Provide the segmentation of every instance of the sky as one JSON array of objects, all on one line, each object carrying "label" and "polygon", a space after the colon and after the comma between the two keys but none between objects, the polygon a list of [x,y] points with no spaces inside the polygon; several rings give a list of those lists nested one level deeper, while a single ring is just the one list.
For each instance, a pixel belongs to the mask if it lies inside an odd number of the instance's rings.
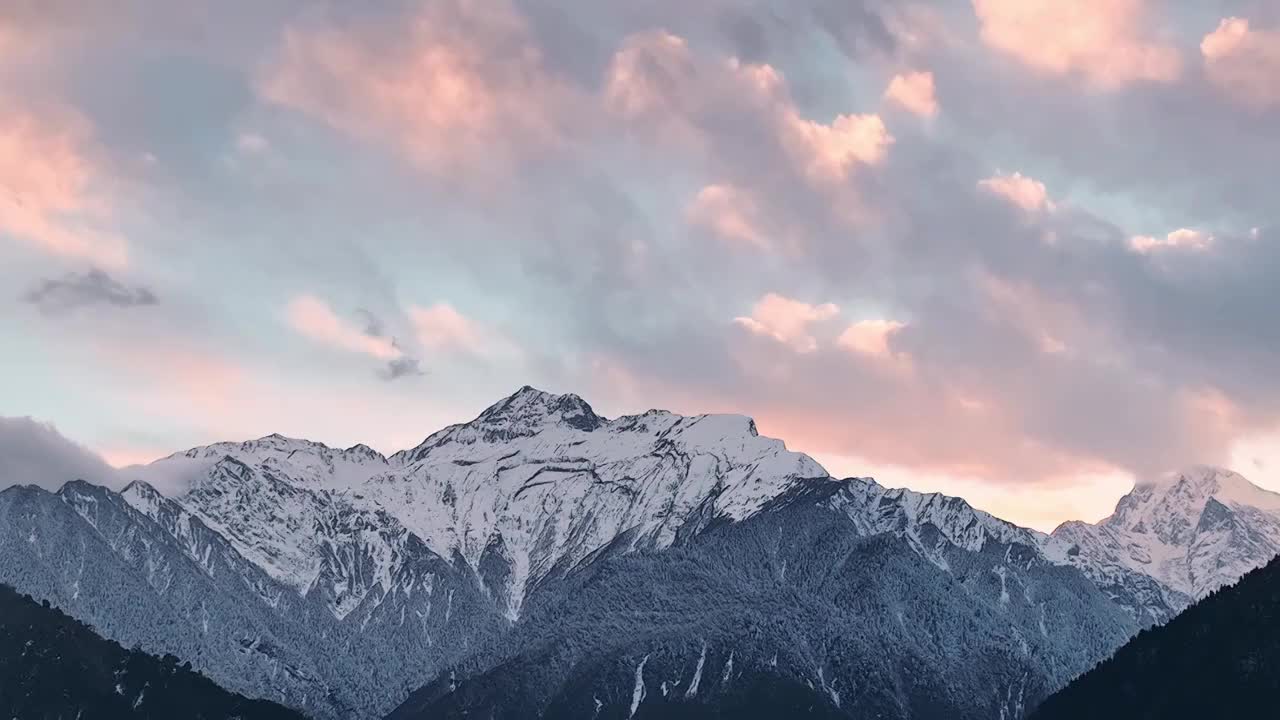
[{"label": "sky", "polygon": [[1272,0],[936,0],[734,0],[619,2],[556,0],[300,2],[0,0],[0,449],[73,439],[59,467],[144,462],[190,446],[273,433],[394,452],[526,385],[581,395],[606,416],[660,407],[684,413],[731,412],[754,416],[761,431],[814,456],[833,473],[955,494],[1013,521],[1047,530],[1066,518],[1102,518],[1135,479],[1198,463],[1228,465],[1261,485],[1280,488],[1280,202],[1280,4]]}]

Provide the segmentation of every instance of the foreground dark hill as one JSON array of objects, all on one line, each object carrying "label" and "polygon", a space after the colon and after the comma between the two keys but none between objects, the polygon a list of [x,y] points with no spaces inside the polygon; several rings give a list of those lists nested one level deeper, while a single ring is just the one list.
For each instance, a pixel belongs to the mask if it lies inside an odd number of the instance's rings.
[{"label": "foreground dark hill", "polygon": [[158,658],[136,650],[130,651],[95,634],[91,629],[54,608],[39,603],[0,584],[0,717],[28,720],[137,718],[211,720],[300,720],[303,716],[270,702],[249,699],[222,689],[172,656]]},{"label": "foreground dark hill", "polygon": [[1276,717],[1280,703],[1280,598],[1280,559],[1243,577],[1237,585],[1221,589],[1161,627],[1142,632],[1111,657],[1047,700],[1033,715],[1033,720],[1074,720],[1078,718],[1112,718],[1130,720]]}]

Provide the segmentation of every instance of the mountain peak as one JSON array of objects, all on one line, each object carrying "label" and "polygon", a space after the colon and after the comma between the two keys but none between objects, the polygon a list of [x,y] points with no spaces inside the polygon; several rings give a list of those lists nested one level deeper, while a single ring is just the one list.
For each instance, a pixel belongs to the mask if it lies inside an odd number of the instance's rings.
[{"label": "mountain peak", "polygon": [[359,459],[380,460],[385,461],[385,456],[364,443],[358,443],[349,447],[342,451],[343,455]]},{"label": "mountain peak", "polygon": [[1228,469],[1209,465],[1193,465],[1182,469],[1140,479],[1135,483],[1135,487],[1151,486],[1156,487],[1167,487],[1176,485],[1180,483],[1186,483],[1196,487],[1209,487],[1221,478],[1235,477],[1243,480],[1243,477]]},{"label": "mountain peak", "polygon": [[1166,511],[1197,517],[1212,498],[1226,505],[1269,510],[1280,510],[1280,495],[1257,486],[1236,472],[1220,467],[1198,465],[1152,478],[1139,480],[1132,491],[1120,500],[1113,516],[1104,522],[1130,524],[1142,508],[1161,507]]},{"label": "mountain peak", "polygon": [[588,433],[598,428],[604,422],[580,396],[571,393],[558,395],[525,385],[514,393],[486,409],[474,422],[489,428],[501,428],[509,430],[516,434],[528,434],[524,430],[533,430],[549,422],[559,423]]},{"label": "mountain peak", "polygon": [[127,484],[119,493],[127,497],[133,496],[138,497],[154,497],[162,495],[152,485],[145,481],[140,479],[135,479]]},{"label": "mountain peak", "polygon": [[1140,480],[1117,504],[1113,514],[1094,525],[1079,522],[1065,523],[1053,532],[1055,537],[1076,547],[1070,561],[1092,577],[1106,577],[1117,565],[1150,577],[1182,597],[1170,596],[1169,606],[1174,610],[1233,580],[1280,551],[1280,495],[1257,486],[1239,474],[1219,467],[1193,466],[1183,470]]},{"label": "mountain peak", "polygon": [[61,486],[57,492],[58,495],[65,497],[69,495],[99,495],[105,493],[106,489],[82,479],[77,478],[66,482]]}]

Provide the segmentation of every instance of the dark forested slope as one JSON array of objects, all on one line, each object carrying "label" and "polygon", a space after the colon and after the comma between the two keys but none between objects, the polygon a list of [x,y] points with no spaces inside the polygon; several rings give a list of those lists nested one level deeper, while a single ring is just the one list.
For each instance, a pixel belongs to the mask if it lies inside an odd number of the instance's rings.
[{"label": "dark forested slope", "polygon": [[297,720],[303,716],[273,703],[249,699],[222,689],[172,656],[158,658],[136,650],[131,651],[98,636],[90,628],[57,610],[0,584],[0,717],[36,720],[138,718],[212,720]]},{"label": "dark forested slope", "polygon": [[[665,552],[626,552],[627,538],[560,578],[546,582],[532,594],[514,630],[420,690],[390,717],[396,720],[463,718],[574,720],[768,718],[874,718],[896,720],[1022,717],[1024,710],[1129,636],[1128,617],[1074,570],[1046,562],[1033,546],[987,538],[969,550],[949,542],[934,524],[923,524],[906,537],[894,532],[866,534],[841,500],[864,485],[825,483],[814,496],[780,500],[773,508],[739,523],[721,523]],[[973,529],[979,518],[966,508],[961,526]],[[876,504],[874,514],[896,507]]]},{"label": "dark forested slope", "polygon": [[1081,718],[1105,718],[1178,720],[1223,717],[1275,717],[1280,703],[1280,590],[1280,560],[1273,560],[1270,564],[1243,577],[1235,586],[1224,588],[1196,604],[1164,626],[1142,632],[1111,657],[1044,702],[1033,715],[1034,720],[1063,720]]}]

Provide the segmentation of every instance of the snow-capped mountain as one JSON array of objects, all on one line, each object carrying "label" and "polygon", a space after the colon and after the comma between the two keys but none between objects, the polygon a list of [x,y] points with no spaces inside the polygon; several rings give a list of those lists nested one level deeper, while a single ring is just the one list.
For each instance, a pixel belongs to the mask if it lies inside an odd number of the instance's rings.
[{"label": "snow-capped mountain", "polygon": [[391,716],[396,720],[435,718],[740,717],[907,718],[1020,717],[1040,699],[1097,660],[1137,628],[1132,619],[1073,568],[1051,562],[1039,549],[1040,535],[999,521],[958,499],[885,489],[869,479],[803,482],[742,521],[714,524],[663,552],[606,551],[562,577],[541,583],[510,633],[421,689]]},{"label": "snow-capped mountain", "polygon": [[[1277,498],[1225,473],[1140,486],[1099,526],[1068,524],[1050,536],[1003,522],[957,498],[882,487],[869,479],[834,480],[812,459],[758,433],[751,419],[727,414],[685,417],[658,410],[611,419],[600,416],[581,398],[522,388],[467,423],[451,426],[388,458],[362,444],[344,449],[278,435],[195,448],[125,472],[134,482],[119,493],[76,481],[56,493],[20,486],[0,493],[0,580],[58,605],[123,644],[179,656],[234,691],[277,700],[321,718],[376,718],[432,678],[424,708],[461,681],[526,683],[525,665],[580,632],[604,645],[573,644],[572,667],[553,664],[546,688],[577,704],[586,686],[618,697],[600,703],[632,710],[634,684],[653,671],[681,677],[688,698],[746,697],[691,689],[686,663],[723,662],[722,690],[743,673],[772,678],[787,692],[816,692],[835,714],[884,711],[887,717],[924,717],[910,707],[1016,717],[1036,699],[1110,651],[1142,623],[1167,617],[1195,596],[1267,560],[1279,545]],[[660,604],[680,598],[649,625],[634,603],[641,588]],[[492,711],[547,697],[500,698],[485,690],[475,697]],[[744,622],[772,629],[748,638],[733,628]],[[839,634],[856,632],[866,643],[841,646]],[[970,655],[983,657],[984,668],[963,667]],[[890,648],[893,657],[872,658],[874,648]],[[588,613],[578,627],[563,613]],[[735,611],[715,620],[721,604]],[[914,687],[914,676],[937,687]]]},{"label": "snow-capped mountain", "polygon": [[[189,488],[175,500],[225,536],[268,574],[304,592],[315,583],[324,556],[326,516],[360,514],[370,529],[379,527],[378,514],[390,515],[393,536],[405,527],[443,558],[461,554],[512,618],[517,616],[527,588],[557,569],[566,569],[625,533],[632,547],[667,547],[683,532],[694,532],[715,518],[742,519],[801,479],[828,477],[826,472],[808,456],[788,451],[781,441],[759,437],[750,418],[728,415],[681,416],[659,410],[610,420],[599,416],[577,395],[555,395],[526,387],[484,411],[476,420],[436,432],[416,447],[386,458],[362,446],[338,451],[317,443],[272,436],[244,443],[221,443],[171,456],[143,469],[141,477],[181,476]],[[397,555],[395,549],[366,536],[375,585],[393,573]],[[349,584],[334,587],[336,614],[360,601],[373,585]]]},{"label": "snow-capped mountain", "polygon": [[[732,415],[681,416],[660,410],[611,420],[600,417],[576,395],[553,395],[526,387],[483,412],[475,422],[443,429],[415,448],[392,457],[403,469],[377,477],[355,493],[386,508],[441,555],[456,551],[482,572],[513,618],[517,615],[527,588],[558,569],[565,570],[625,533],[631,548],[669,547],[681,533],[695,533],[716,518],[738,520],[750,515],[800,480],[828,476],[810,457],[787,450],[781,441],[759,436],[751,419]],[[500,582],[488,573],[489,568],[502,575]]]},{"label": "snow-capped mountain", "polygon": [[1280,495],[1257,487],[1237,473],[1213,467],[1197,467],[1139,483],[1119,501],[1113,514],[1095,525],[1077,521],[1063,523],[1051,535],[1067,547],[1066,559],[1098,584],[1122,594],[1131,591],[1134,584],[1149,578],[1159,584],[1161,597],[1152,597],[1150,587],[1138,591],[1146,597],[1144,612],[1153,620],[1162,620],[1223,585],[1230,584],[1280,553]]},{"label": "snow-capped mountain", "polygon": [[[377,717],[442,664],[506,629],[535,583],[568,570],[605,546],[621,542],[631,549],[664,548],[718,520],[742,519],[803,479],[828,477],[814,461],[756,433],[750,419],[733,416],[683,417],[659,411],[611,420],[597,416],[581,399],[523,388],[469,422],[437,432],[417,447],[387,458],[364,446],[342,449],[277,435],[192,449],[127,472],[135,481],[119,494],[77,482],[56,495],[32,488],[12,488],[0,496],[46,508],[5,522],[10,552],[0,559],[0,579],[60,604],[121,642],[184,657],[232,689],[285,702],[322,717]],[[87,561],[102,579],[89,590],[79,574]],[[143,618],[172,617],[159,634]],[[258,620],[238,623],[229,618],[247,613]],[[154,488],[181,488],[169,498]],[[113,583],[128,592],[108,592]]]}]

